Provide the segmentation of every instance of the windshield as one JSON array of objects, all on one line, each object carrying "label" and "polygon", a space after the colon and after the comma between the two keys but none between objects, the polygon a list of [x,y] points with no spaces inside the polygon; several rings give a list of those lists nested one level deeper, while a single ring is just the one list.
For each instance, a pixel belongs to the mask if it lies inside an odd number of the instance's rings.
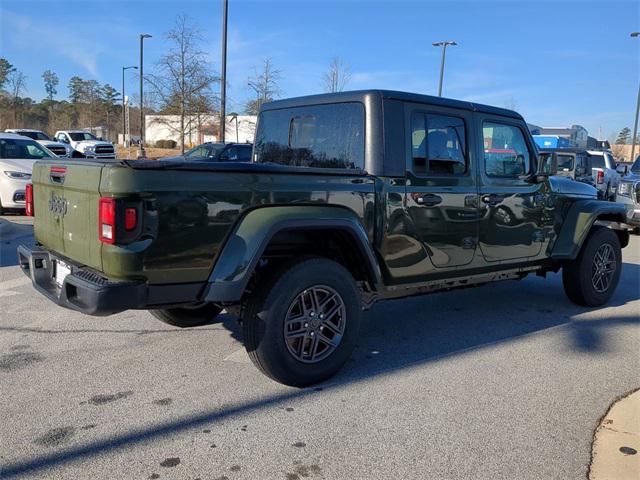
[{"label": "windshield", "polygon": [[571,171],[573,168],[573,159],[574,157],[570,155],[557,155],[557,167],[558,171]]},{"label": "windshield", "polygon": [[47,141],[51,140],[48,136],[41,132],[29,131],[20,131],[19,134],[30,138],[36,140],[43,140]]},{"label": "windshield", "polygon": [[95,140],[97,140],[97,136],[96,138],[93,134],[86,132],[70,132],[69,135],[73,141]]},{"label": "windshield", "polygon": [[220,154],[220,153],[224,148],[224,144],[204,144],[196,147],[192,149],[185,153],[185,157],[194,158],[203,158],[214,157]]},{"label": "windshield", "polygon": [[36,160],[44,158],[53,158],[53,156],[43,147],[34,141],[25,139],[0,139],[0,158],[5,159],[31,159]]},{"label": "windshield", "polygon": [[634,162],[631,168],[631,171],[636,173],[640,173],[640,156],[638,156]]}]

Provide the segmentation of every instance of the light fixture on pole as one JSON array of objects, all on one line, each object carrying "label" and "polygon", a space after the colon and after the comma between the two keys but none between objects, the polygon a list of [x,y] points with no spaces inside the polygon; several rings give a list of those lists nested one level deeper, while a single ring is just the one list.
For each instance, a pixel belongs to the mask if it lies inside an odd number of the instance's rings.
[{"label": "light fixture on pole", "polygon": [[221,97],[220,120],[220,142],[225,143],[226,137],[225,133],[226,121],[226,81],[227,59],[227,34],[228,12],[228,0],[223,0],[223,15],[222,36],[221,69]]},{"label": "light fixture on pole", "polygon": [[[633,134],[632,139],[632,143],[631,156],[630,161],[633,162],[635,161],[635,150],[637,134],[638,122],[638,118],[640,114],[640,84],[639,86],[636,109],[635,116]],[[630,36],[636,38],[640,37],[640,32],[632,32]]]},{"label": "light fixture on pole", "polygon": [[126,111],[125,90],[125,71],[129,69],[137,69],[137,66],[126,66],[128,67],[123,66],[122,69],[122,118],[123,140],[123,146],[125,147],[127,146],[126,127],[125,128],[126,122],[126,116],[125,109]]},{"label": "light fixture on pole", "polygon": [[432,45],[436,47],[442,47],[441,63],[440,70],[440,74],[438,92],[438,96],[442,96],[442,91],[444,71],[446,51],[447,46],[455,46],[458,44],[454,41],[442,41],[438,42],[434,42]]},{"label": "light fixture on pole", "polygon": [[148,34],[140,34],[140,62],[139,66],[140,90],[140,126],[139,130],[140,138],[140,147],[138,153],[138,158],[146,158],[146,154],[144,148],[144,115],[143,110],[144,106],[143,91],[143,83],[144,79],[143,72],[143,53],[144,39],[153,37]]}]

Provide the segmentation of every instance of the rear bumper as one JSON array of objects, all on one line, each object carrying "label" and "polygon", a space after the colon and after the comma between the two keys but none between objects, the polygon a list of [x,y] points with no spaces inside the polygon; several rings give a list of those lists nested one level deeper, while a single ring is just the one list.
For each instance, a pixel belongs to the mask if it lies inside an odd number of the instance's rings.
[{"label": "rear bumper", "polygon": [[24,273],[30,277],[35,288],[41,293],[60,306],[88,314],[97,316],[108,315],[129,309],[142,308],[146,305],[147,291],[146,283],[122,282],[113,282],[90,271],[74,265],[61,286],[55,282],[55,258],[49,251],[35,247],[20,245],[18,251],[20,266]]}]

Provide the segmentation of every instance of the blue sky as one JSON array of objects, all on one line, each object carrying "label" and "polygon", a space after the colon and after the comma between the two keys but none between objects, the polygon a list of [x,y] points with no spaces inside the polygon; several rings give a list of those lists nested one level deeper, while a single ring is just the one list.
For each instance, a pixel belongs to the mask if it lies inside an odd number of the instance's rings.
[{"label": "blue sky", "polygon": [[[460,45],[448,50],[443,96],[502,106],[514,106],[531,123],[546,126],[583,125],[596,137],[600,128],[605,137],[632,123],[640,73],[640,39],[631,39],[629,33],[640,29],[640,3],[636,0],[620,1],[406,1],[256,1],[230,0],[229,25],[229,95],[232,109],[239,110],[250,94],[245,84],[255,65],[268,56],[282,72],[281,90],[286,97],[321,92],[321,76],[333,56],[340,56],[351,65],[352,77],[347,89],[384,88],[436,94],[441,52],[430,44],[435,40],[455,39]],[[44,97],[41,73],[48,68],[60,75],[58,98],[67,97],[67,82],[72,75],[95,79],[121,89],[121,66],[138,63],[138,34],[144,32],[155,36],[145,43],[145,71],[149,71],[167,48],[162,34],[172,27],[178,14],[191,15],[204,34],[203,48],[209,52],[215,68],[219,69],[221,17],[221,0],[176,1],[172,0],[47,0],[0,0],[0,53],[28,76],[28,95],[37,99]],[[127,72],[128,91],[136,87],[135,71]]]}]

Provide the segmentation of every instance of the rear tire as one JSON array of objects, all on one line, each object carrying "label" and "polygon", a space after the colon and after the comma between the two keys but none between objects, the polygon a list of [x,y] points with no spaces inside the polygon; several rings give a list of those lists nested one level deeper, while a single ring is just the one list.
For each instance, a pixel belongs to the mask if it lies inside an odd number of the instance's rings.
[{"label": "rear tire", "polygon": [[216,318],[222,310],[219,306],[209,303],[197,308],[177,308],[148,310],[151,314],[163,322],[176,327],[185,328],[194,327],[208,323]]},{"label": "rear tire", "polygon": [[362,313],[360,293],[351,274],[339,264],[326,258],[312,258],[290,262],[268,274],[259,281],[251,294],[244,302],[242,321],[245,347],[254,365],[266,375],[279,382],[290,386],[303,387],[326,380],[338,372],[351,355],[358,337]]},{"label": "rear tire", "polygon": [[565,292],[570,300],[579,305],[593,307],[601,306],[609,300],[615,291],[619,281],[622,265],[622,259],[620,243],[617,235],[611,229],[604,227],[594,227],[589,234],[578,257],[563,267],[563,283]]}]

